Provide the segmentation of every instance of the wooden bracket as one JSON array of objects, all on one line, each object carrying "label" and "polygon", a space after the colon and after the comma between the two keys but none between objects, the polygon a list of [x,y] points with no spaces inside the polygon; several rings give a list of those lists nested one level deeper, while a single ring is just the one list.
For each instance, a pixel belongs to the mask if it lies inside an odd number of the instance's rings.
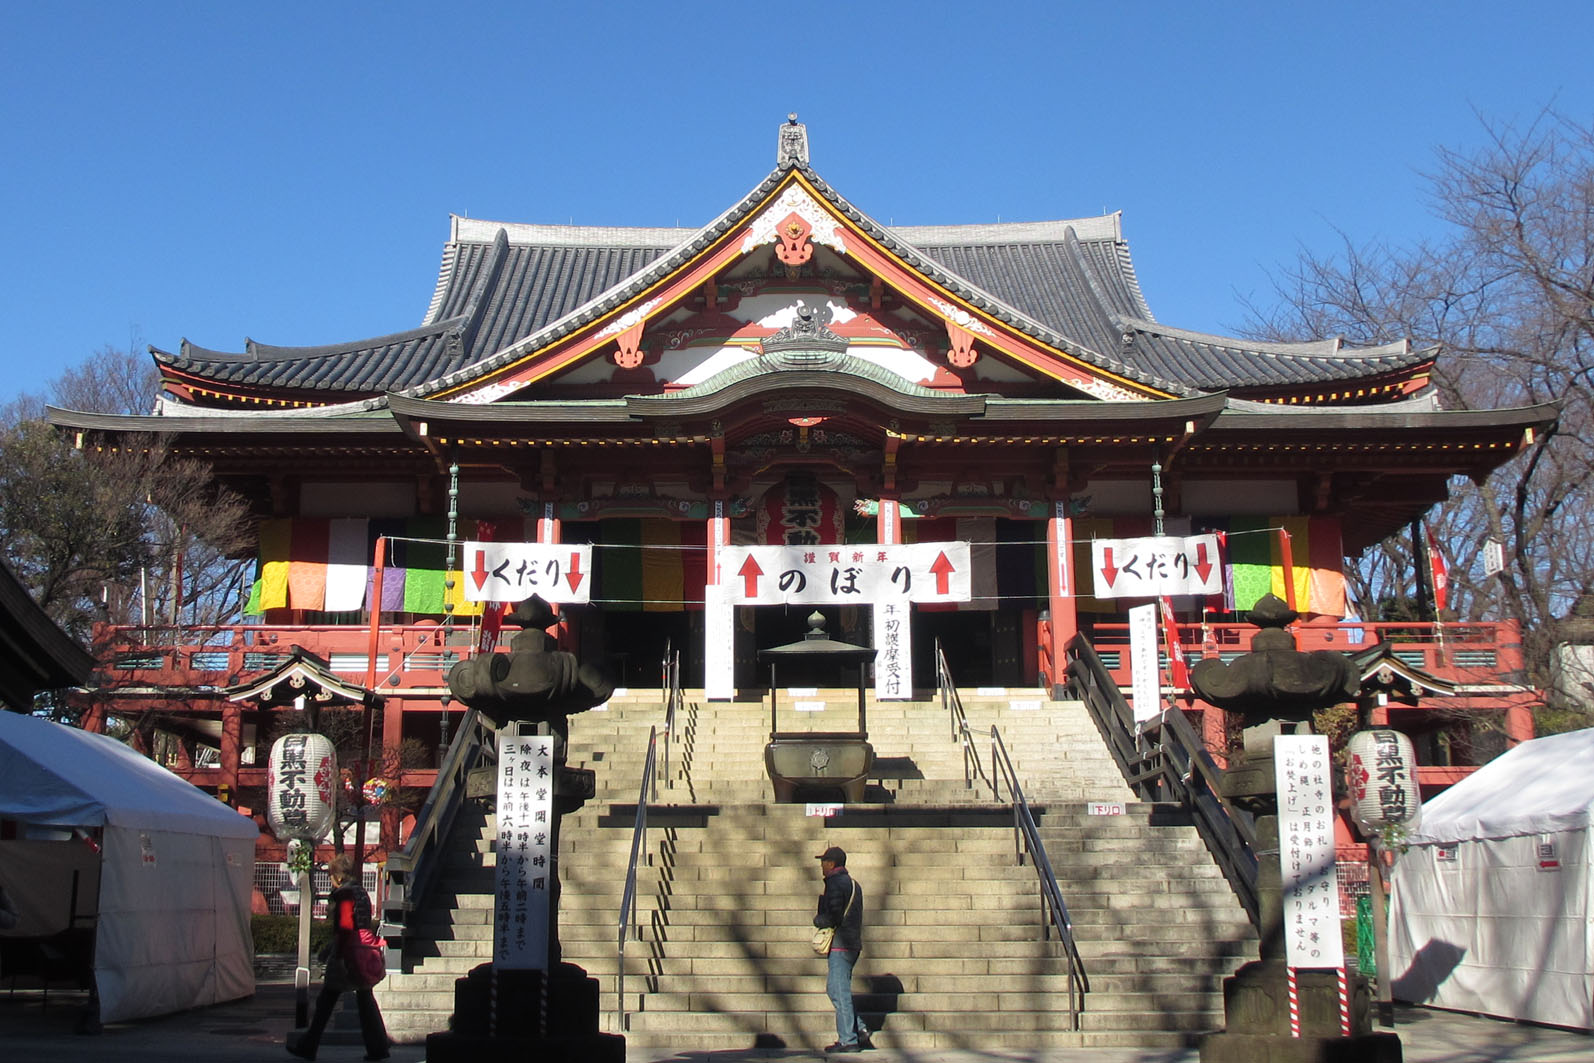
[{"label": "wooden bracket", "polygon": [[640,320],[617,336],[617,348],[612,357],[615,364],[622,369],[635,369],[642,365],[644,357],[641,347],[641,340],[645,322]]},{"label": "wooden bracket", "polygon": [[980,356],[974,347],[974,334],[951,320],[946,320],[946,326],[949,342],[947,357],[949,364],[956,368],[964,369],[972,367]]},{"label": "wooden bracket", "polygon": [[556,472],[553,452],[551,448],[544,448],[540,455],[540,475],[541,487],[544,498],[550,498],[554,495],[556,484]]},{"label": "wooden bracket", "polygon": [[894,494],[897,488],[897,476],[898,468],[897,459],[901,441],[901,437],[893,433],[888,433],[885,438],[883,467],[882,472],[882,485],[885,491]]}]

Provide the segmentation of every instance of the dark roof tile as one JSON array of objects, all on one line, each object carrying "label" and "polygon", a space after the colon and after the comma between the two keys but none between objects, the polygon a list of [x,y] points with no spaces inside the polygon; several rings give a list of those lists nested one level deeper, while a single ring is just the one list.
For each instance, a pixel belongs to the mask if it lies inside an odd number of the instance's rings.
[{"label": "dark roof tile", "polygon": [[[778,168],[730,210],[701,230],[525,225],[456,218],[424,324],[416,329],[349,343],[288,349],[247,341],[244,353],[222,353],[184,343],[178,354],[155,351],[158,360],[175,370],[234,386],[317,391],[341,398],[396,392],[424,395],[498,367],[528,349],[586,323],[672,270],[753,210],[787,172]],[[1176,394],[1236,388],[1280,388],[1374,376],[1420,364],[1432,356],[1403,344],[1359,353],[1332,340],[1301,344],[1267,344],[1182,330],[1158,324],[1145,304],[1117,215],[1062,221],[886,228],[856,209],[806,166],[797,167],[821,195],[913,266],[1015,328],[1112,372]]]}]

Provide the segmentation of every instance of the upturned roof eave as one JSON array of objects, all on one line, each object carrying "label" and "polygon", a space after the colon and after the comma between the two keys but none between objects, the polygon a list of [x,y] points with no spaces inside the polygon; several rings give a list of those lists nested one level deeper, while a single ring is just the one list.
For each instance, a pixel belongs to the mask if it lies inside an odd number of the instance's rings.
[{"label": "upturned roof eave", "polygon": [[299,435],[336,435],[341,434],[402,435],[402,430],[385,407],[348,413],[342,416],[308,415],[301,412],[251,411],[249,415],[204,415],[173,417],[167,416],[106,414],[47,406],[45,411],[46,421],[58,428],[136,435],[163,435],[176,437],[205,434],[246,435],[272,435],[288,433]]},{"label": "upturned roof eave", "polygon": [[634,419],[629,415],[626,399],[555,400],[524,402],[498,402],[490,404],[471,404],[416,397],[393,391],[386,398],[394,417],[417,422],[475,424],[523,424],[568,421],[591,423],[631,423]]},{"label": "upturned roof eave", "polygon": [[1092,420],[1102,422],[1125,422],[1151,419],[1168,421],[1191,420],[1206,424],[1223,412],[1230,401],[1226,393],[1214,392],[1182,398],[1116,402],[1089,400],[1019,399],[992,397],[986,402],[985,422],[1003,421],[1032,423],[1050,421]]},{"label": "upturned roof eave", "polygon": [[[60,688],[84,683],[96,662],[94,656],[54,622],[37,603],[6,561],[0,558],[0,642],[7,647],[9,660],[3,670],[11,681],[5,683],[19,700],[40,690]],[[14,706],[19,712],[28,709],[27,703]]]},{"label": "upturned roof eave", "polygon": [[1213,432],[1277,430],[1284,423],[1292,429],[1347,430],[1381,428],[1457,430],[1482,428],[1541,429],[1553,424],[1559,416],[1561,403],[1555,402],[1523,407],[1483,410],[1386,411],[1376,407],[1339,408],[1281,407],[1274,413],[1225,409],[1212,424]]},{"label": "upturned roof eave", "polygon": [[465,327],[469,322],[469,314],[463,314],[414,328],[377,336],[331,344],[306,346],[280,346],[261,343],[246,337],[244,352],[226,352],[201,347],[184,338],[178,353],[169,352],[150,344],[148,350],[157,363],[174,369],[199,374],[194,364],[204,362],[233,363],[246,367],[263,362],[294,362],[336,357],[387,346],[392,346],[447,333]]},{"label": "upturned roof eave", "polygon": [[1379,361],[1381,371],[1422,364],[1434,360],[1439,349],[1437,345],[1418,347],[1408,338],[1371,346],[1347,347],[1340,336],[1303,341],[1259,341],[1175,327],[1151,320],[1116,315],[1120,324],[1126,328],[1151,335],[1251,354],[1273,357],[1329,359],[1348,364],[1364,361]]}]

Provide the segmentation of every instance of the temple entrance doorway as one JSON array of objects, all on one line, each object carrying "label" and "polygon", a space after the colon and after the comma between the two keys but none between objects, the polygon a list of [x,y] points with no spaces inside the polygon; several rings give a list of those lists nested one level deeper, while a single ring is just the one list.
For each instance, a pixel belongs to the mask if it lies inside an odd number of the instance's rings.
[{"label": "temple entrance doorway", "polygon": [[[681,683],[689,688],[703,684],[703,649],[704,629],[702,612],[626,611],[607,609],[586,611],[586,616],[596,621],[602,648],[596,658],[603,662],[617,686],[638,689],[657,688],[661,681],[661,667],[667,651],[680,651]],[[588,628],[581,633],[582,645],[588,645],[592,634]]]},{"label": "temple entrance doorway", "polygon": [[939,639],[954,681],[961,687],[991,686],[1016,687],[1034,684],[1034,610],[1026,609],[940,611],[915,608],[912,619],[913,672],[916,689],[932,688],[936,683],[935,646]]}]

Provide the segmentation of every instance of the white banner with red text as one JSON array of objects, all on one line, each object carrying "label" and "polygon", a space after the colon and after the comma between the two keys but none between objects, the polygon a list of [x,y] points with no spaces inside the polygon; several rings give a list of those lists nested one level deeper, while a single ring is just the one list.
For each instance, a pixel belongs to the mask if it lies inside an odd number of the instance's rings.
[{"label": "white banner with red text", "polygon": [[1093,592],[1097,599],[1221,594],[1223,590],[1223,569],[1217,534],[1210,533],[1190,536],[1164,536],[1092,540]]},{"label": "white banner with red text", "polygon": [[589,602],[591,585],[591,546],[587,544],[562,544],[468,541],[463,543],[464,598],[468,601],[517,603],[536,595],[551,604],[585,604]]},{"label": "white banner with red text", "polygon": [[930,542],[914,544],[881,545],[869,544],[814,546],[729,546],[720,551],[718,568],[732,605],[814,604],[953,603],[971,600],[971,550],[968,542]]}]

